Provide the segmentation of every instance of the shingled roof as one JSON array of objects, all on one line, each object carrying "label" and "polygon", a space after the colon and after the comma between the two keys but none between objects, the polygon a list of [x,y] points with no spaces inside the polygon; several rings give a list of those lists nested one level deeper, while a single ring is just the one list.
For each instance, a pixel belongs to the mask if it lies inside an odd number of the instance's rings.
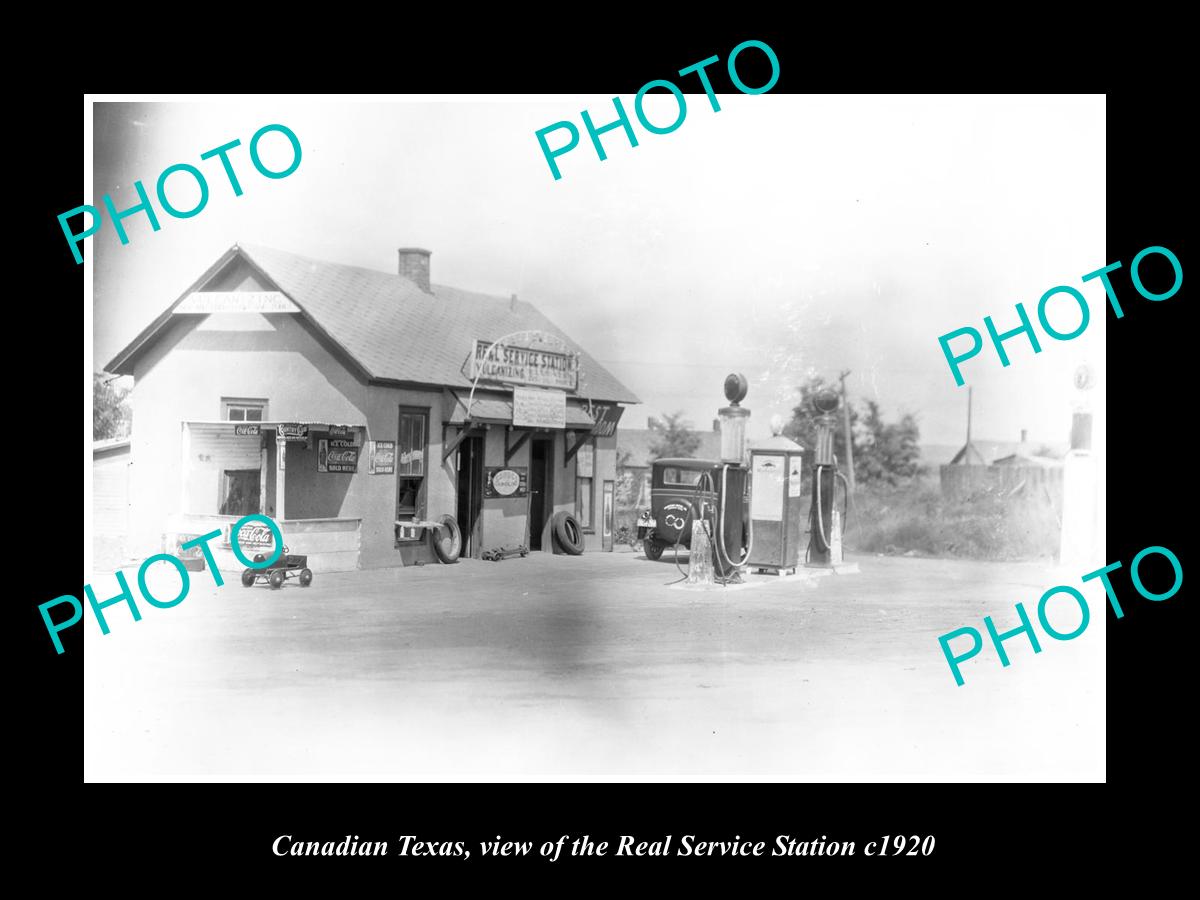
[{"label": "shingled roof", "polygon": [[240,257],[248,262],[294,302],[313,323],[354,360],[369,380],[470,388],[465,368],[473,339],[493,341],[515,331],[540,330],[557,336],[579,355],[579,395],[593,400],[638,403],[638,398],[530,303],[433,284],[430,295],[399,274],[322,261],[268,247],[236,245],[109,364],[106,371],[132,374],[132,361],[154,338],[179,303]]}]

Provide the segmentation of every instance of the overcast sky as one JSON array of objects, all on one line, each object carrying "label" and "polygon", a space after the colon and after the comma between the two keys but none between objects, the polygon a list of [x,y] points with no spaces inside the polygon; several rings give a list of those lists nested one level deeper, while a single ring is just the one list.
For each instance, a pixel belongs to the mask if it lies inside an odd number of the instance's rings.
[{"label": "overcast sky", "polygon": [[[721,112],[714,113],[703,95],[688,95],[688,115],[679,130],[659,137],[637,128],[639,147],[631,148],[619,129],[603,136],[608,161],[599,162],[587,139],[558,160],[564,177],[553,180],[533,133],[538,129],[590,110],[597,125],[611,120],[611,96],[468,102],[359,102],[266,97],[234,102],[95,104],[93,204],[110,192],[119,210],[137,203],[131,184],[140,178],[150,193],[161,170],[182,161],[204,170],[212,192],[206,209],[189,220],[161,216],[156,234],[141,215],[125,220],[131,243],[121,247],[110,224],[87,243],[95,250],[95,368],[102,367],[234,242],[257,243],[336,262],[395,271],[397,246],[430,248],[433,282],[523,299],[536,305],[644,400],[625,413],[622,426],[643,428],[646,416],[679,410],[705,428],[723,403],[722,380],[732,370],[750,379],[751,435],[763,436],[772,413],[790,411],[799,379],[809,369],[831,376],[848,368],[850,394],[879,400],[887,416],[917,413],[924,443],[962,443],[967,389],[955,387],[937,336],[992,315],[1002,330],[1018,325],[1014,304],[1023,301],[1033,319],[1041,293],[1058,284],[1074,285],[1088,297],[1094,313],[1087,333],[1073,342],[1043,341],[1036,357],[1023,337],[1008,342],[1013,365],[1003,369],[990,349],[963,367],[975,391],[975,437],[1014,441],[1025,427],[1033,440],[1065,441],[1069,428],[1072,371],[1084,359],[1103,371],[1104,289],[1079,277],[1109,262],[1105,256],[1105,113],[1104,98],[826,97],[720,95]],[[269,122],[287,124],[301,139],[304,161],[287,179],[267,180],[254,171],[245,149],[253,132]],[[243,142],[231,155],[245,194],[235,198],[216,160],[201,162],[200,153],[236,138]],[[646,103],[650,120],[667,124],[676,112],[668,94]],[[264,158],[287,161],[286,142],[277,134],[263,142]],[[1050,319],[1069,332],[1079,314],[1062,300]],[[171,196],[180,208],[191,206],[184,176],[172,176]],[[464,359],[474,335],[462,335]]]}]

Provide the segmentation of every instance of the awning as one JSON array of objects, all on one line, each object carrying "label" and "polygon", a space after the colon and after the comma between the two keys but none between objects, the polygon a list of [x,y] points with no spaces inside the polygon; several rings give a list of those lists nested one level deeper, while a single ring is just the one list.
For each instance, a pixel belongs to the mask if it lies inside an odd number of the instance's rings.
[{"label": "awning", "polygon": [[[471,407],[471,421],[501,424],[513,424],[513,403],[511,397],[493,392],[476,392]],[[566,402],[566,430],[591,430],[595,423],[593,417],[588,413],[585,402],[579,399],[567,397]],[[460,393],[454,390],[448,390],[452,403],[451,410],[445,421],[452,425],[462,425],[466,420],[467,404],[470,397],[469,391]]]}]

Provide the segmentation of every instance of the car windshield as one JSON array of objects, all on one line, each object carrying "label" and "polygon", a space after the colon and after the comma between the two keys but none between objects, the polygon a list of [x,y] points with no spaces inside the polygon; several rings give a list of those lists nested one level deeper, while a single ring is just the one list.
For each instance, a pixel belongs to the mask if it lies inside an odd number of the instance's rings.
[{"label": "car windshield", "polygon": [[677,467],[665,467],[663,471],[663,483],[668,484],[694,486],[699,482],[704,470],[684,469]]}]

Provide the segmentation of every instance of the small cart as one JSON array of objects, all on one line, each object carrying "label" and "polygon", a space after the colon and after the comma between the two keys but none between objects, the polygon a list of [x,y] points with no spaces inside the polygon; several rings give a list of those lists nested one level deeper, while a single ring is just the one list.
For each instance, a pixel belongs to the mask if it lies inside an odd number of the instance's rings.
[{"label": "small cart", "polygon": [[[288,578],[296,578],[302,587],[310,586],[313,579],[313,573],[307,566],[307,555],[288,554],[286,545],[280,557],[268,567],[260,569],[246,568],[241,575],[241,582],[244,587],[249,587],[255,584],[268,583],[272,589],[280,589]],[[254,563],[263,562],[267,557],[260,553],[254,556]]]}]

